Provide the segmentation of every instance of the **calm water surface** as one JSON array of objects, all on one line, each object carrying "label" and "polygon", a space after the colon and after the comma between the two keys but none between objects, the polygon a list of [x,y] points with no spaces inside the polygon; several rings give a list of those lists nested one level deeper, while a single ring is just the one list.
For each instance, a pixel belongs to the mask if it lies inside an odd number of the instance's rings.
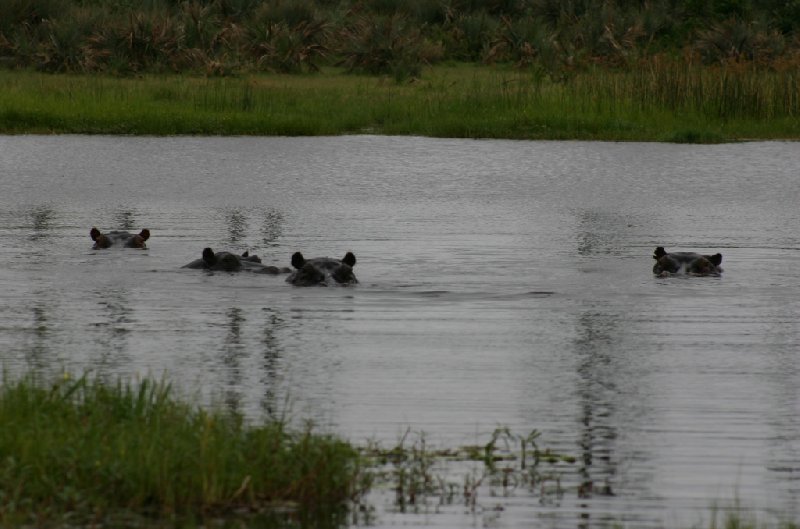
[{"label": "calm water surface", "polygon": [[[323,138],[157,138],[0,136],[0,351],[5,372],[89,370],[103,377],[166,376],[186,393],[228,405],[255,419],[288,411],[359,444],[373,439],[391,447],[409,427],[439,448],[484,442],[498,425],[521,434],[541,430],[540,445],[576,456],[576,464],[563,469],[563,497],[520,488],[503,497],[484,486],[474,513],[458,503],[402,514],[379,495],[375,526],[490,527],[685,527],[709,520],[713,508],[738,502],[765,523],[800,518],[800,288],[795,270],[800,258],[800,147],[795,143],[754,143],[715,146],[615,143],[486,141],[358,136]],[[359,285],[352,288],[294,288],[280,277],[181,270],[206,247],[259,253],[265,263],[288,265],[291,253],[300,249],[306,256],[356,254]],[[651,273],[653,248],[722,252],[725,272],[721,278],[656,279]],[[90,227],[152,231],[148,250],[92,251]],[[589,481],[612,490],[578,498],[577,484]]]}]

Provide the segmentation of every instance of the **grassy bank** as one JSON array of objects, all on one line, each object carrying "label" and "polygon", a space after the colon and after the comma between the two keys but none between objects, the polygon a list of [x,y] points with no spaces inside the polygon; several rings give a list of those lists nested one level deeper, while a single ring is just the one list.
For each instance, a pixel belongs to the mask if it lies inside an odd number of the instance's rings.
[{"label": "grassy bank", "polygon": [[800,139],[800,75],[795,71],[761,71],[749,66],[718,68],[693,66],[675,61],[654,61],[640,69],[621,72],[605,69],[580,73],[556,80],[542,71],[466,65],[439,66],[425,70],[420,79],[399,84],[390,79],[345,74],[331,68],[318,75],[251,75],[233,78],[209,78],[172,75],[126,78],[80,75],[53,75],[16,71],[0,71],[0,133],[33,133],[259,135],[329,135],[362,133],[477,138],[625,140],[715,142],[745,139]]},{"label": "grassy bank", "polygon": [[219,411],[205,411],[173,399],[168,385],[146,380],[137,385],[105,384],[85,378],[74,380],[66,378],[55,384],[41,385],[29,377],[16,382],[4,381],[0,396],[0,527],[34,526],[39,527],[89,524],[107,526],[141,516],[151,522],[172,520],[175,526],[184,525],[178,521],[272,512],[276,505],[292,505],[307,515],[330,515],[356,494],[359,477],[358,454],[353,447],[335,438],[306,431],[292,434],[279,422],[249,427],[236,415]]}]

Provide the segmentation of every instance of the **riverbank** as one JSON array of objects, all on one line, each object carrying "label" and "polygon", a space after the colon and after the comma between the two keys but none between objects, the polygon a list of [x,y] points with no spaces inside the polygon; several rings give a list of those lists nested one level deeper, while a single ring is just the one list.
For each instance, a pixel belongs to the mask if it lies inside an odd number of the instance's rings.
[{"label": "riverbank", "polygon": [[750,68],[714,68],[689,66],[679,62],[652,63],[642,70],[619,72],[600,69],[555,80],[539,70],[518,70],[507,67],[460,65],[428,67],[418,79],[397,83],[392,78],[345,74],[339,69],[326,69],[320,74],[270,74],[215,78],[176,75],[123,78],[92,75],[54,75],[20,71],[0,71],[0,133],[168,135],[269,135],[300,136],[355,134],[416,135],[433,137],[685,142],[708,143],[758,139],[800,139],[800,86],[796,72],[765,72]]}]

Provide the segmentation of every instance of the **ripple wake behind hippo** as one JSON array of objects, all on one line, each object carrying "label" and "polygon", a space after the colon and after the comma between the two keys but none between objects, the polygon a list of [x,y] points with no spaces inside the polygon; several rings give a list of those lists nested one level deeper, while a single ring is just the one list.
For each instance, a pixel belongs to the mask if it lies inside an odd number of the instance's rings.
[{"label": "ripple wake behind hippo", "polygon": [[247,251],[240,255],[225,251],[215,252],[208,247],[203,250],[201,258],[193,261],[183,266],[182,268],[199,269],[203,269],[215,271],[226,271],[230,272],[241,271],[247,271],[255,273],[270,274],[274,275],[292,272],[288,267],[280,267],[262,264],[261,259],[256,255],[250,255]]},{"label": "ripple wake behind hippo", "polygon": [[348,285],[358,283],[353,271],[356,261],[355,255],[351,252],[347,252],[341,260],[327,257],[320,257],[309,259],[305,259],[301,252],[297,252],[292,255],[291,264],[296,270],[287,277],[286,281],[296,286],[312,286],[316,285],[325,286],[332,284]]},{"label": "ripple wake behind hippo", "polygon": [[657,247],[652,257],[657,261],[653,268],[653,273],[660,277],[666,277],[671,275],[682,274],[700,276],[720,276],[723,270],[720,266],[722,259],[722,255],[718,253],[711,255],[704,255],[693,252],[673,252],[669,253],[662,247]]},{"label": "ripple wake behind hippo", "polygon": [[106,249],[114,246],[141,249],[147,249],[145,242],[150,238],[150,230],[144,229],[138,234],[132,234],[126,231],[114,230],[104,234],[94,226],[90,231],[90,237],[95,243],[92,249]]}]

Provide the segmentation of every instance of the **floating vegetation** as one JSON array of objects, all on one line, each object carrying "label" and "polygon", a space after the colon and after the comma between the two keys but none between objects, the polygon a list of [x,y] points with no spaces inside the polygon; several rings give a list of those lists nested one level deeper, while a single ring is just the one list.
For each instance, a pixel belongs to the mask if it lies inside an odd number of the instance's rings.
[{"label": "floating vegetation", "polygon": [[[560,499],[566,492],[562,484],[562,473],[571,472],[575,457],[540,448],[537,443],[540,433],[536,429],[525,435],[514,434],[506,426],[495,430],[486,444],[465,446],[455,449],[438,449],[428,446],[426,435],[408,430],[394,447],[388,449],[372,444],[361,451],[372,471],[372,485],[377,488],[383,487],[393,490],[395,508],[401,512],[413,511],[430,504],[448,505],[460,502],[474,512],[479,508],[479,494],[484,490],[490,497],[511,495],[515,490],[522,490],[543,502],[550,502]],[[454,477],[452,469],[461,474]]]}]

